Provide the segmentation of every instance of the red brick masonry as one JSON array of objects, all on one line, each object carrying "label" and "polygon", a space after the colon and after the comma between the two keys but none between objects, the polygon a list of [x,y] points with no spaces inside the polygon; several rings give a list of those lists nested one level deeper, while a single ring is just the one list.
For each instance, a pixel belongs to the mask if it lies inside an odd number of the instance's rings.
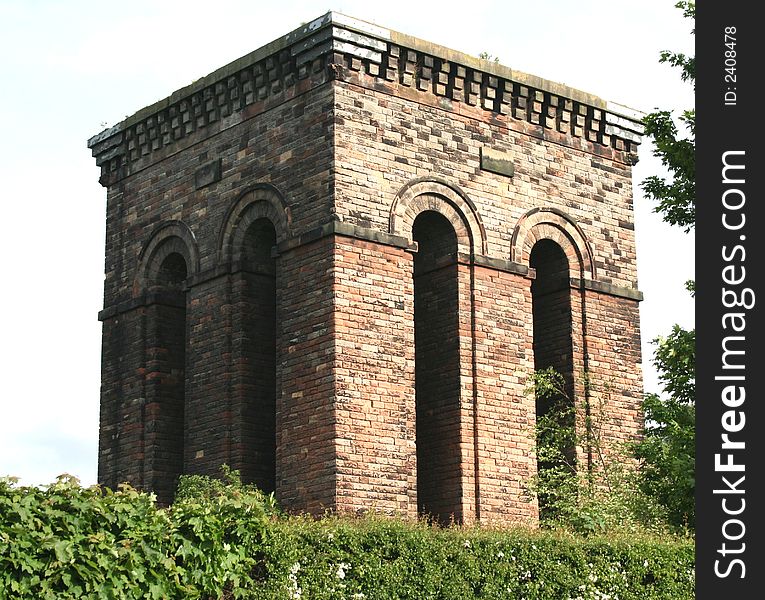
[{"label": "red brick masonry", "polygon": [[533,441],[536,401],[525,391],[535,367],[554,366],[565,373],[579,413],[602,406],[609,440],[627,440],[639,432],[642,385],[631,174],[642,129],[638,113],[588,94],[335,13],[329,13],[141,111],[89,140],[107,191],[107,205],[99,480],[110,487],[127,480],[169,502],[179,473],[214,473],[226,462],[293,510],[378,511],[409,516],[426,511],[445,521],[535,521],[538,507],[522,493],[536,469]]}]

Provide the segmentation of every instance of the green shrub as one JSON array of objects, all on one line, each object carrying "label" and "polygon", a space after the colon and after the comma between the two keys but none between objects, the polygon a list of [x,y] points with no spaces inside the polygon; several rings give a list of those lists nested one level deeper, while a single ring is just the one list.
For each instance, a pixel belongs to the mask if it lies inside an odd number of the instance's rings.
[{"label": "green shrub", "polygon": [[0,480],[0,598],[171,598],[218,597],[227,590],[245,590],[253,585],[252,577],[267,520],[264,496],[260,492],[230,487],[226,494],[182,497],[168,509],[157,508],[154,496],[123,485],[117,493],[101,487],[81,488],[75,478],[63,476],[54,484],[43,488],[15,486],[11,479]]},{"label": "green shrub", "polygon": [[327,519],[318,522],[302,519],[286,519],[275,523],[269,533],[269,579],[253,598],[293,598],[367,600],[409,600],[428,599],[461,600],[474,598],[559,600],[566,599],[684,599],[693,597],[694,565],[693,543],[689,540],[643,536],[584,538],[552,532],[525,530],[486,530],[478,528],[439,528],[426,525],[374,518],[361,520]]},{"label": "green shrub", "polygon": [[257,498],[267,514],[274,515],[278,513],[278,507],[273,493],[265,494],[252,484],[242,483],[239,471],[231,469],[228,465],[222,464],[219,477],[213,477],[201,475],[181,475],[179,481],[174,500],[176,503],[180,501],[211,500],[222,497],[227,498],[236,498],[247,496]]},{"label": "green shrub", "polygon": [[167,512],[157,510],[152,496],[140,493],[124,485],[117,493],[95,487],[82,489],[75,478],[64,476],[48,487],[17,487],[12,480],[0,479],[0,598],[164,598],[178,595],[184,588],[181,582],[183,573],[173,556],[173,527]]},{"label": "green shrub", "polygon": [[[632,452],[631,445],[615,443],[607,437],[609,418],[603,406],[610,394],[606,385],[597,396],[601,400],[592,404],[578,429],[574,427],[576,408],[566,395],[563,376],[550,367],[533,373],[527,393],[546,403],[550,408],[537,419],[534,436],[539,469],[537,475],[528,482],[527,491],[530,498],[536,497],[540,510],[540,523],[544,528],[568,530],[583,535],[610,533],[650,533],[661,535],[674,528],[668,517],[666,508],[644,490],[642,476]],[[585,447],[592,458],[589,464],[577,464],[570,448]],[[586,385],[591,389],[591,385],[585,376]]]},{"label": "green shrub", "polygon": [[635,455],[641,460],[640,485],[642,490],[666,510],[670,522],[677,528],[695,529],[695,330],[685,330],[675,324],[669,336],[655,339],[657,346],[653,361],[658,371],[664,395],[646,394],[642,406],[645,417],[644,435],[634,446]]},{"label": "green shrub", "polygon": [[0,599],[35,598],[154,598],[350,600],[487,599],[524,598],[528,600],[683,599],[693,597],[694,546],[691,539],[643,536],[578,536],[557,532],[517,529],[448,528],[371,516],[359,519],[328,517],[320,520],[279,514],[263,493],[243,484],[232,471],[226,481],[198,478],[187,480],[171,508],[158,508],[152,495],[124,486],[115,493],[98,487],[81,488],[73,477],[63,477],[47,488],[22,487],[9,480],[0,480]]}]

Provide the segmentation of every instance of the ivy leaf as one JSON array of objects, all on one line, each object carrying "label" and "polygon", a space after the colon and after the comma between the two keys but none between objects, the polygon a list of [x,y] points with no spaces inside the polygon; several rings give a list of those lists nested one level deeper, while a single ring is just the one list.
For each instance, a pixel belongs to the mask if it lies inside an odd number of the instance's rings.
[{"label": "ivy leaf", "polygon": [[58,540],[52,545],[57,559],[60,563],[65,564],[72,562],[74,557],[72,549],[73,544],[66,540]]}]

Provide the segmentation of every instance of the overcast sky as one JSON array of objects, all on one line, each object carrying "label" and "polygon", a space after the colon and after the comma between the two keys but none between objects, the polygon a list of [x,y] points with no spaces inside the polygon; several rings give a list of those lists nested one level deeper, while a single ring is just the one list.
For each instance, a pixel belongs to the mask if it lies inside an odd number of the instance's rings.
[{"label": "overcast sky", "polygon": [[[96,315],[102,307],[106,190],[98,184],[99,171],[85,143],[89,137],[204,75],[329,11],[334,10],[470,54],[491,53],[506,66],[565,84],[645,112],[657,107],[681,110],[693,105],[693,88],[681,82],[677,70],[657,62],[663,48],[693,53],[692,25],[673,5],[675,0],[562,0],[455,2],[371,1],[307,2],[206,1],[0,0],[0,173],[2,177],[0,330],[2,375],[0,379],[0,475],[17,475],[24,484],[47,484],[66,471],[88,485],[96,482],[101,327]],[[646,142],[634,171],[639,286],[645,296],[641,313],[646,391],[658,391],[650,340],[669,331],[673,323],[693,327],[695,306],[682,283],[694,277],[694,236],[662,223],[640,192],[639,182],[649,175],[663,173]]]}]

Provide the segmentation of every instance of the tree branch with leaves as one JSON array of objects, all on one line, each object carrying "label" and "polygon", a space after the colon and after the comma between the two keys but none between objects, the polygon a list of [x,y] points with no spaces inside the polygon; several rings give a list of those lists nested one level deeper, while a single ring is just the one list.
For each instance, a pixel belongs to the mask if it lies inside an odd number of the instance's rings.
[{"label": "tree branch with leaves", "polygon": [[[682,112],[678,118],[680,129],[671,110],[657,110],[644,117],[645,132],[652,140],[654,144],[653,154],[661,160],[663,166],[668,169],[672,177],[668,180],[659,176],[651,176],[645,179],[641,186],[646,196],[657,203],[655,210],[668,223],[682,227],[687,232],[695,227],[695,107]],[[695,87],[695,57],[669,51],[661,51],[659,62],[681,68],[681,79],[685,82],[690,82]],[[683,10],[683,17],[695,19],[695,2],[680,1],[675,6]],[[684,129],[685,137],[679,136]]]},{"label": "tree branch with leaves", "polygon": [[[686,330],[676,324],[668,336],[655,339],[654,361],[663,389],[662,395],[646,394],[643,403],[645,425],[643,438],[634,447],[635,456],[640,460],[640,486],[642,491],[666,509],[668,521],[676,527],[694,529],[695,523],[695,330]],[[671,111],[659,110],[644,117],[646,133],[654,141],[654,153],[671,174],[670,180],[657,176],[648,177],[641,185],[646,196],[658,203],[655,209],[667,223],[681,227],[687,232],[695,227],[695,108],[683,111],[678,120],[687,137],[679,137],[680,132]],[[659,61],[681,69],[681,80],[695,84],[695,57],[663,50]],[[695,19],[695,2],[681,1],[676,4],[686,18]],[[695,296],[694,281],[688,281],[685,287]]]}]

